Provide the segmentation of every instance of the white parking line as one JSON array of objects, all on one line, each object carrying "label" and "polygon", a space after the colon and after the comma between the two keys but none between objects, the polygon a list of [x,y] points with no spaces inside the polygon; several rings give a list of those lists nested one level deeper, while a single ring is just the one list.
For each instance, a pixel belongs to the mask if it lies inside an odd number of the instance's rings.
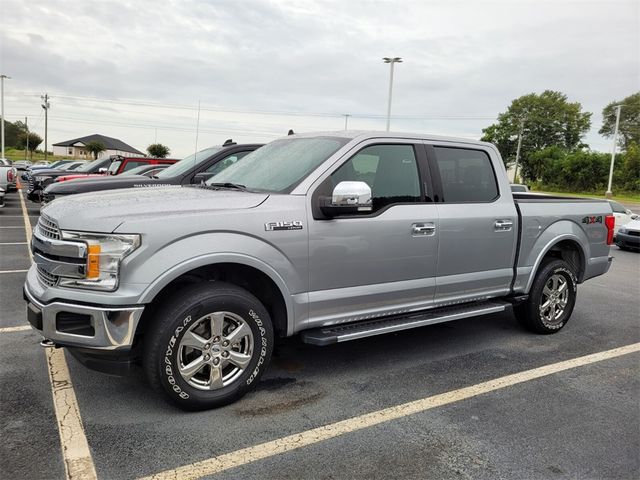
[{"label": "white parking line", "polygon": [[380,410],[295,434],[174,469],[165,471],[146,477],[141,480],[180,479],[194,479],[212,475],[262,459],[271,457],[334,438],[346,434],[442,406],[454,403],[480,395],[547,376],[567,370],[640,351],[640,342],[618,348],[572,359],[509,375],[471,386]]},{"label": "white parking line", "polygon": [[[68,480],[90,480],[97,479],[96,471],[86,437],[77,400],[64,354],[62,349],[46,348],[46,354],[49,377],[51,386],[66,475]],[[22,192],[18,191],[24,220],[27,242],[31,243],[32,230]],[[28,252],[33,263],[33,257],[30,248]]]},{"label": "white parking line", "polygon": [[1,327],[0,329],[0,333],[10,333],[22,331],[30,330],[33,328],[29,325],[20,325],[22,326],[6,327]]},{"label": "white parking line", "polygon": [[[0,229],[20,229],[25,228],[22,226],[0,226]],[[3,217],[1,216],[0,216],[1,219]]]},{"label": "white parking line", "polygon": [[19,273],[23,273],[28,272],[28,269],[21,269],[19,270],[4,270],[0,271],[0,274],[6,274]]},{"label": "white parking line", "polygon": [[27,242],[0,242],[0,246],[3,245],[27,245]]}]

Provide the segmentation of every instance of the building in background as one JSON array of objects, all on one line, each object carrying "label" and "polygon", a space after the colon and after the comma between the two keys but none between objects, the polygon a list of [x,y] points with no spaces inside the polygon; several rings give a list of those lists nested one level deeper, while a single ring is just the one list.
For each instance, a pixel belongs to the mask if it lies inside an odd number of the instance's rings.
[{"label": "building in background", "polygon": [[100,153],[97,158],[101,158],[112,155],[121,155],[131,157],[140,157],[145,156],[145,154],[118,139],[113,138],[98,134],[94,134],[74,139],[53,144],[53,155],[71,157],[81,159],[92,159],[93,155],[85,149],[86,145],[90,142],[100,142],[105,145],[106,150]]}]

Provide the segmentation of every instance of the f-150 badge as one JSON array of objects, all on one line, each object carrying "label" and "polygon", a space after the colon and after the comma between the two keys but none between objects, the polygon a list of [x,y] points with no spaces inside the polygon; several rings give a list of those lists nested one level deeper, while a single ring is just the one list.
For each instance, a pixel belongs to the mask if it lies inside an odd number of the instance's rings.
[{"label": "f-150 badge", "polygon": [[277,222],[269,222],[265,223],[265,230],[268,231],[291,230],[298,230],[303,229],[303,221],[279,221]]},{"label": "f-150 badge", "polygon": [[602,224],[602,216],[587,216],[582,219],[582,223],[587,225],[592,224],[598,223]]}]

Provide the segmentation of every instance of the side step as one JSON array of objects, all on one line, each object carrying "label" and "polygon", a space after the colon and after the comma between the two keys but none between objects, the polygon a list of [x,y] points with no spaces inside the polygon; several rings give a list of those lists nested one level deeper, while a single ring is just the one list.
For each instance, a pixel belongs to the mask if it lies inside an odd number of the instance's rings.
[{"label": "side step", "polygon": [[512,303],[505,301],[497,300],[445,307],[399,316],[386,317],[378,319],[354,322],[307,330],[300,333],[303,342],[310,344],[321,346],[377,335],[461,319],[476,316],[502,312],[512,308]]}]

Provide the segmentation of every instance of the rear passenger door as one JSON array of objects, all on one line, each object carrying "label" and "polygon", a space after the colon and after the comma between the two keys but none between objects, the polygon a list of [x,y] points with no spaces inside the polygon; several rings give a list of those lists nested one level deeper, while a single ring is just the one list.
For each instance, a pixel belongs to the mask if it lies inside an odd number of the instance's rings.
[{"label": "rear passenger door", "polygon": [[[435,304],[444,304],[476,300],[503,295],[510,291],[516,249],[518,218],[512,196],[504,174],[494,171],[491,155],[496,155],[490,150],[477,146],[442,144],[432,144],[426,146],[434,183],[439,221],[439,242],[436,281]],[[498,181],[498,175],[504,175],[504,181]]]}]

